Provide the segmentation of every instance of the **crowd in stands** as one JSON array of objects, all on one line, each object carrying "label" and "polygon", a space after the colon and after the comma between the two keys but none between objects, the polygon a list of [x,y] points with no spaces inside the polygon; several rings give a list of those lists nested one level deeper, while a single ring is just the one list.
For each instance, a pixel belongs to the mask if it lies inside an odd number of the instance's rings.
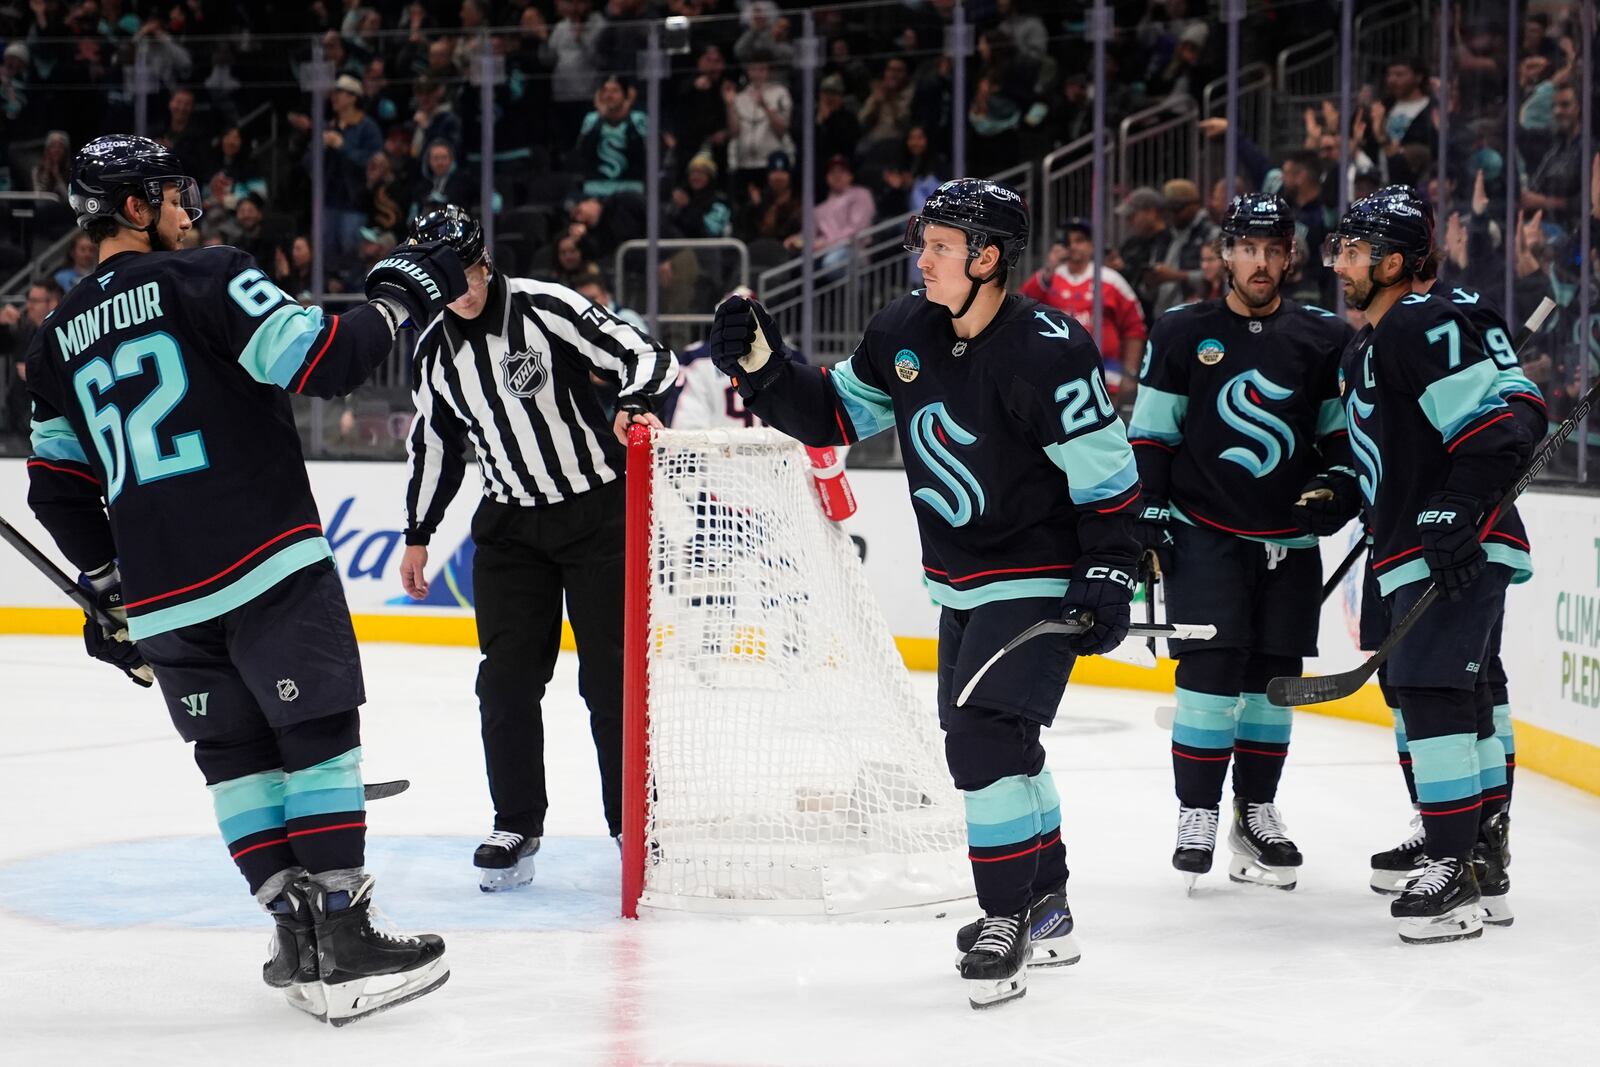
[{"label": "crowd in stands", "polygon": [[[97,133],[135,128],[143,72],[145,129],[175,150],[200,182],[207,209],[194,240],[243,247],[290,293],[310,299],[319,244],[326,292],[358,292],[363,271],[396,244],[416,214],[445,201],[480,208],[484,122],[491,123],[497,258],[517,272],[614,291],[617,247],[644,234],[649,137],[639,65],[651,18],[690,16],[692,30],[661,88],[662,234],[744,241],[754,271],[789,260],[802,246],[802,175],[815,175],[815,245],[838,262],[866,227],[912,212],[951,171],[954,122],[964,122],[968,170],[985,175],[1040,157],[1091,132],[1093,108],[1084,0],[966,0],[975,45],[966,67],[967,100],[957,101],[946,41],[954,0],[885,0],[810,11],[823,48],[816,79],[814,154],[801,158],[800,0],[254,0],[0,0],[0,186],[64,195],[71,152]],[[1380,82],[1358,86],[1354,114],[1343,120],[1331,99],[1305,111],[1303,141],[1257,144],[1240,131],[1237,188],[1198,188],[1195,174],[1173,172],[1150,186],[1117,189],[1103,235],[1077,219],[1036,241],[1030,292],[1078,311],[1096,283],[1107,296],[1102,342],[1110,369],[1126,368],[1152,319],[1168,306],[1222,291],[1215,223],[1231,192],[1277,190],[1295,207],[1304,234],[1292,294],[1331,308],[1336,296],[1318,250],[1336,217],[1341,179],[1352,196],[1395,181],[1424,187],[1438,203],[1447,282],[1472,283],[1498,298],[1506,255],[1514,255],[1519,317],[1545,292],[1569,296],[1577,268],[1574,236],[1594,207],[1579,203],[1579,131],[1577,5],[1539,4],[1513,32],[1465,17],[1456,28],[1448,87],[1419,59],[1393,55]],[[1194,99],[1224,70],[1225,43],[1214,0],[1119,1],[1107,61],[1106,128],[1156,101]],[[1242,28],[1242,62],[1272,64],[1281,50],[1337,25],[1338,5],[1324,0],[1252,2]],[[660,266],[663,310],[704,310],[731,286],[730,259],[678,253]],[[64,203],[41,204],[29,223],[0,226],[0,273],[9,274],[72,225]],[[43,277],[39,307],[93,268],[93,247],[78,240]],[[14,366],[35,299],[0,318],[9,395],[19,392]],[[1520,85],[1515,150],[1505,145],[1505,63],[1515,62]],[[328,88],[319,144],[307,84],[321,72]],[[487,113],[478,79],[487,46],[500,72]],[[321,233],[312,234],[312,163],[321,157]],[[1450,116],[1442,182],[1435,155],[1440,109]],[[1515,188],[1520,225],[1502,233],[1507,188]],[[1349,170],[1337,166],[1342,123],[1353,140]],[[1570,389],[1571,366],[1549,368],[1550,383]],[[1208,141],[1224,137],[1225,119],[1200,123]],[[1105,252],[1104,274],[1091,279],[1094,242]]]}]

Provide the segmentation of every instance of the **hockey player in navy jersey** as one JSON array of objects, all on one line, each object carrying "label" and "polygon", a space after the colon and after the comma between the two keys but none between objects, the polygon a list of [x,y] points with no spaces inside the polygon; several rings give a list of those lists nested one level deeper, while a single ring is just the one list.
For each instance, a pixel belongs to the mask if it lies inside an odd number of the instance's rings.
[{"label": "hockey player in navy jersey", "polygon": [[[1291,711],[1266,701],[1265,684],[1275,676],[1301,674],[1304,657],[1316,654],[1321,574],[1317,536],[1335,532],[1348,518],[1325,520],[1321,501],[1338,493],[1347,499],[1356,491],[1337,388],[1338,360],[1352,330],[1328,311],[1283,299],[1279,291],[1293,263],[1294,219],[1288,204],[1273,194],[1247,194],[1233,199],[1221,224],[1222,255],[1233,284],[1225,297],[1170,309],[1156,322],[1148,344],[1130,428],[1143,488],[1137,531],[1159,566],[1171,615],[1208,618],[1219,627],[1215,640],[1170,643],[1178,662],[1171,752],[1179,815],[1173,863],[1190,884],[1212,867],[1223,786],[1232,762],[1231,880],[1294,889],[1302,859],[1274,803],[1290,740]],[[1294,506],[1304,495],[1316,501],[1315,509]]]},{"label": "hockey player in navy jersey", "polygon": [[343,592],[308,484],[288,394],[334,397],[356,388],[387,355],[402,322],[425,322],[466,287],[456,253],[437,245],[405,246],[374,266],[365,281],[369,301],[337,316],[294,303],[247,255],[226,246],[175,252],[201,212],[198,188],[169,149],[142,137],[113,135],[88,143],[73,160],[69,198],[80,225],[99,246],[99,264],[37,332],[26,361],[33,409],[29,504],[64,554],[82,570],[100,605],[126,618],[129,644],[85,624],[90,653],[128,670],[149,662],[179,734],[189,743],[210,790],[223,840],[256,899],[276,920],[276,939],[262,977],[298,1008],[338,1025],[430,992],[449,976],[441,939],[386,934],[372,925],[372,879],[363,872],[365,827],[358,706],[365,700],[358,652]]},{"label": "hockey player in navy jersey", "polygon": [[1480,889],[1471,860],[1483,825],[1496,820],[1505,807],[1504,791],[1494,783],[1506,760],[1482,677],[1493,629],[1503,614],[1505,589],[1532,574],[1527,535],[1515,509],[1500,513],[1496,502],[1522,471],[1533,445],[1528,428],[1504,400],[1502,372],[1515,367],[1515,354],[1485,340],[1456,302],[1439,293],[1413,293],[1413,280],[1423,271],[1433,246],[1433,213],[1409,187],[1389,186],[1352,204],[1324,245],[1324,260],[1341,279],[1348,303],[1365,312],[1368,323],[1346,349],[1341,366],[1341,384],[1372,544],[1372,573],[1391,620],[1403,618],[1432,580],[1451,601],[1425,611],[1386,664],[1386,682],[1400,709],[1424,834],[1418,870],[1390,906],[1402,940],[1411,944],[1481,936]]},{"label": "hockey player in navy jersey", "polygon": [[[1514,918],[1508,899],[1510,805],[1514,785],[1515,743],[1507,677],[1500,653],[1504,616],[1491,629],[1488,654],[1479,677],[1476,699],[1491,706],[1495,735],[1504,750],[1504,769],[1492,760],[1480,763],[1479,775],[1486,802],[1504,801],[1504,806],[1492,817],[1482,818],[1473,858],[1486,925],[1509,926]],[[1437,285],[1438,251],[1432,253],[1411,285],[1413,293],[1434,293],[1461,310],[1498,368],[1496,389],[1534,442],[1543,439],[1548,425],[1547,407],[1537,386],[1523,373],[1506,323],[1497,306],[1482,293],[1467,287]],[[1412,832],[1398,847],[1372,855],[1371,887],[1381,893],[1399,893],[1414,871],[1425,865],[1421,814],[1413,818]],[[1369,555],[1360,622],[1362,648],[1371,651],[1382,645],[1391,621],[1374,579]],[[1379,673],[1380,683],[1394,719],[1399,762],[1414,809],[1419,801],[1403,718],[1384,666]]]},{"label": "hockey player in navy jersey", "polygon": [[[1060,803],[1038,735],[1054,718],[1076,656],[1106,652],[1126,637],[1137,552],[1130,525],[1138,490],[1136,464],[1104,384],[1099,353],[1087,332],[1072,317],[1006,291],[1028,240],[1028,209],[1016,191],[998,183],[960,178],[942,185],[908,225],[905,246],[916,254],[927,288],[895,300],[873,317],[851,357],[829,370],[792,361],[771,317],[756,303],[733,297],[719,306],[711,335],[712,355],[761,419],[811,445],[849,444],[892,427],[899,435],[921,540],[924,584],[940,608],[938,702],[950,773],[965,797],[971,862],[982,918],[958,932],[959,967],[974,1007],[984,1007],[1025,993],[1026,965],[1070,964],[1078,958],[1065,891],[1068,868],[1060,828]],[[962,708],[953,703],[969,677],[1008,640],[1037,620],[1079,616],[1092,624],[1078,636],[1035,639],[998,661]]]}]

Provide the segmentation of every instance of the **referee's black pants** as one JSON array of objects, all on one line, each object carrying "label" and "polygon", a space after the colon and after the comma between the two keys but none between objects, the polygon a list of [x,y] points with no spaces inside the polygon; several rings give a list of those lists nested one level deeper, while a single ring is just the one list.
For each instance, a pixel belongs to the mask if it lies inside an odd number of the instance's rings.
[{"label": "referee's black pants", "polygon": [[612,836],[621,833],[623,623],[625,496],[622,479],[550,506],[526,507],[483,500],[471,523],[475,549],[473,581],[481,660],[477,683],[487,774],[495,812],[494,829],[542,837],[547,806],[541,702],[559,654],[563,593],[578,649],[580,692],[588,706],[601,777],[604,812]]}]

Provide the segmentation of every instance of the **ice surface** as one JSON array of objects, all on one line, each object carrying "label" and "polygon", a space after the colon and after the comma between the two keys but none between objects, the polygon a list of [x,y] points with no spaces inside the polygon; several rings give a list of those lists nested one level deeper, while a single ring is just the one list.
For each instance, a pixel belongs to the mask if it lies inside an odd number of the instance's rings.
[{"label": "ice surface", "polygon": [[[617,919],[616,853],[600,814],[598,775],[571,657],[563,657],[546,703],[552,806],[533,887],[483,895],[470,852],[490,826],[473,695],[474,650],[373,645],[363,648],[370,700],[363,718],[368,779],[411,778],[411,791],[370,806],[370,857],[380,905],[402,929],[445,934],[454,968],[449,985],[421,1001],[338,1032],[289,1009],[258,977],[269,933],[217,838],[206,790],[156,697],[88,659],[73,639],[0,637],[0,1064],[212,1064],[351,1063],[374,1066],[460,1063],[770,1065],[1074,1063],[1437,1063],[1461,1056],[1535,1063],[1594,1062],[1600,998],[1600,799],[1526,773],[1519,777],[1513,831],[1515,926],[1450,946],[1400,946],[1384,899],[1367,890],[1367,856],[1402,839],[1409,814],[1387,731],[1301,714],[1279,803],[1307,862],[1294,893],[1229,885],[1220,864],[1189,900],[1169,863],[1175,816],[1166,739],[1151,717],[1158,695],[1072,688],[1047,742],[1062,803],[1083,962],[1031,976],[1027,998],[989,1013],[971,1013],[951,964],[954,929],[975,911],[891,923],[736,920],[651,914],[636,924]],[[916,679],[932,713],[932,678]]]}]

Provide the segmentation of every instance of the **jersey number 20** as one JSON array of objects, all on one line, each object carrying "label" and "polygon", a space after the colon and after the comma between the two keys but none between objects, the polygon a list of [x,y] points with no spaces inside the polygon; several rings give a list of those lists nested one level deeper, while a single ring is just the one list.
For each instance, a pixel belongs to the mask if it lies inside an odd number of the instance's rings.
[{"label": "jersey number 20", "polygon": [[[172,436],[170,450],[163,450],[158,427],[188,392],[188,378],[176,341],[166,332],[156,332],[126,341],[117,347],[108,361],[98,357],[77,371],[73,379],[75,393],[87,420],[93,443],[107,476],[107,502],[115,501],[123,487],[130,464],[138,485],[206,469],[208,462],[201,432],[193,431]],[[103,403],[104,397],[117,382],[147,373],[147,360],[156,373],[157,385],[125,417],[116,403]]]}]

